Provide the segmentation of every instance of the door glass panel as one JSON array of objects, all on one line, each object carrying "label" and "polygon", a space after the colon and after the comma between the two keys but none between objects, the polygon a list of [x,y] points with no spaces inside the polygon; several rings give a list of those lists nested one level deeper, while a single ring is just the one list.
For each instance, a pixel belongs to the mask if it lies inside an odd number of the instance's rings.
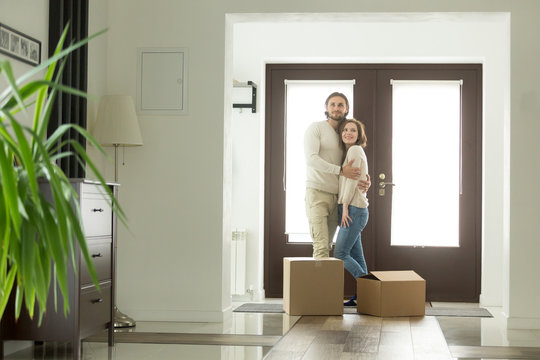
[{"label": "door glass panel", "polygon": [[426,246],[459,247],[460,151],[461,88],[460,81],[392,81],[392,88],[392,179],[383,180],[396,185],[387,185],[387,193],[392,192],[391,246]]},{"label": "door glass panel", "polygon": [[353,115],[353,80],[337,81],[306,81],[286,80],[285,145],[285,176],[284,183],[286,195],[286,217],[285,232],[288,236],[288,242],[312,242],[309,232],[309,227],[305,210],[305,192],[306,170],[304,151],[304,132],[311,122],[326,120],[324,102],[330,93],[337,91],[346,95],[350,102],[349,117]]}]

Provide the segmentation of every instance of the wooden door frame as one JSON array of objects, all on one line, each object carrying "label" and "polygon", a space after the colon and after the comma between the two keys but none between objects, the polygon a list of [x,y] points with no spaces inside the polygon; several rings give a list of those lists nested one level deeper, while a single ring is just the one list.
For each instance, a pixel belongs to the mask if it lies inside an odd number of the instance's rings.
[{"label": "wooden door frame", "polygon": [[[272,145],[284,147],[282,132],[280,142],[272,144],[271,122],[272,114],[279,112],[283,114],[285,110],[284,102],[270,101],[280,97],[272,93],[272,71],[303,70],[342,70],[346,71],[365,70],[424,70],[429,69],[438,70],[451,70],[467,68],[479,69],[479,88],[477,102],[478,106],[477,113],[477,129],[476,133],[477,159],[479,165],[476,170],[477,174],[475,184],[478,190],[476,196],[480,198],[474,211],[480,222],[476,222],[475,235],[476,255],[475,264],[476,272],[475,281],[478,296],[475,296],[477,302],[481,286],[481,219],[482,207],[481,196],[482,168],[481,163],[482,151],[482,97],[481,64],[266,64],[266,85],[265,136],[265,189],[264,240],[264,286],[267,297],[281,297],[281,294],[269,291],[268,286],[271,275],[279,275],[272,272],[270,258],[271,254],[270,243],[272,225],[269,220],[272,209],[270,207],[272,202],[270,182]],[[364,247],[366,258],[370,269],[378,269],[377,264],[372,262],[375,258],[375,248]],[[373,133],[368,135],[371,149],[375,148]],[[360,94],[355,94],[353,100],[355,104],[359,104],[361,100]],[[375,165],[373,161],[373,150],[368,156],[368,162]],[[377,124],[373,123],[368,129],[373,132]],[[370,204],[370,212],[375,213],[376,208]],[[307,256],[298,254],[290,254],[290,256]],[[376,108],[373,115],[377,117]],[[372,185],[371,193],[375,191]],[[355,112],[359,107],[355,105]],[[473,302],[474,299],[467,299]],[[365,231],[370,231],[368,227]]]}]

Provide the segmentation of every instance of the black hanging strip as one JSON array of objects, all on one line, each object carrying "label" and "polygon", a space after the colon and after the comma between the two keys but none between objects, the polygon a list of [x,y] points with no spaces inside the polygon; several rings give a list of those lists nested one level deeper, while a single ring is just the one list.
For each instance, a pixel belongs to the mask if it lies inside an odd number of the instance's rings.
[{"label": "black hanging strip", "polygon": [[[67,24],[69,24],[69,31],[64,46],[88,37],[88,13],[89,5],[88,0],[49,0],[49,57],[53,54],[57,44]],[[86,99],[81,97],[63,93],[59,93],[55,100],[55,104],[48,127],[48,135],[52,134],[57,128],[63,124],[73,123],[85,128],[87,123],[87,106]],[[61,84],[86,92],[87,88],[88,46],[83,46],[69,55],[61,80]],[[74,156],[60,159],[58,164],[68,177],[75,178],[85,178],[85,169]],[[74,140],[86,147],[85,139],[74,130],[67,132],[62,140]],[[60,151],[70,151],[70,146],[66,145]]]}]

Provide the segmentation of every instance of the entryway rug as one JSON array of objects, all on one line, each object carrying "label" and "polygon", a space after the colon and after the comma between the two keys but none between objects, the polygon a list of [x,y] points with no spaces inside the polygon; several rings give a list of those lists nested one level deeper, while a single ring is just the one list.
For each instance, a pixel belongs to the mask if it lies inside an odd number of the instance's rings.
[{"label": "entryway rug", "polygon": [[[483,308],[454,308],[432,307],[426,307],[426,316],[444,316],[467,317],[493,317],[487,309]],[[245,303],[235,309],[234,312],[272,313],[284,313],[283,305],[279,303]],[[344,307],[344,313],[348,314],[352,314],[356,313],[356,307]]]},{"label": "entryway rug", "polygon": [[456,308],[434,307],[426,307],[426,316],[436,316],[459,317],[493,317],[491,313],[487,309],[483,308]]},{"label": "entryway rug", "polygon": [[234,309],[234,312],[243,312],[264,313],[284,313],[283,304],[279,303],[245,303]]}]

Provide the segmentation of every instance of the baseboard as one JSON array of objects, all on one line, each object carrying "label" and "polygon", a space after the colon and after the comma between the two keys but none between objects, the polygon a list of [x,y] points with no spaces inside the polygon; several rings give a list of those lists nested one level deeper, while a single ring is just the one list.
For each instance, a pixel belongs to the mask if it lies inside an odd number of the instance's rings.
[{"label": "baseboard", "polygon": [[511,329],[532,330],[540,330],[540,318],[533,318],[511,317],[507,317],[506,320],[506,325],[507,329]]}]

